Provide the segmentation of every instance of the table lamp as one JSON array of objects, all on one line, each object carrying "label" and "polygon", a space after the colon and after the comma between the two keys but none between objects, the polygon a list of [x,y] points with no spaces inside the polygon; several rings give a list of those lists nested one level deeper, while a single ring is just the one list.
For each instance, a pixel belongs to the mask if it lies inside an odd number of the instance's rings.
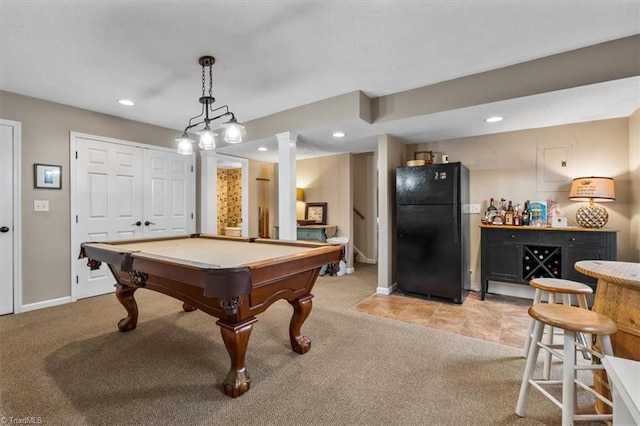
[{"label": "table lamp", "polygon": [[588,201],[589,205],[580,207],[576,213],[576,220],[579,226],[587,228],[602,228],[608,221],[608,214],[605,208],[594,203],[594,201],[601,202],[615,201],[614,178],[602,177],[581,177],[573,179],[569,199],[573,201]]}]

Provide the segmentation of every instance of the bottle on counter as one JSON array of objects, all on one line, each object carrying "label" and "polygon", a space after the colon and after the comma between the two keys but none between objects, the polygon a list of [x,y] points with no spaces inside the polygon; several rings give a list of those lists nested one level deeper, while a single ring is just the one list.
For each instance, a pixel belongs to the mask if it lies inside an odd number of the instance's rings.
[{"label": "bottle on counter", "polygon": [[505,216],[504,224],[507,225],[514,225],[514,211],[513,207],[512,202],[513,201],[509,200],[508,205],[505,212]]},{"label": "bottle on counter", "polygon": [[514,209],[513,225],[516,226],[521,226],[521,215],[519,209],[519,205],[517,205]]},{"label": "bottle on counter", "polygon": [[491,197],[489,206],[487,209],[487,215],[492,216],[494,215],[497,210],[497,209],[494,203],[494,198],[492,198]]},{"label": "bottle on counter", "polygon": [[525,200],[524,208],[521,215],[521,224],[522,226],[526,226],[530,225],[530,217],[531,217],[529,209],[529,200]]},{"label": "bottle on counter", "polygon": [[482,224],[492,224],[493,222],[493,218],[495,215],[497,211],[497,209],[494,203],[494,198],[490,198],[490,203],[482,219],[481,220]]},{"label": "bottle on counter", "polygon": [[502,201],[503,203],[504,199],[500,199],[500,204],[495,208],[497,209],[493,212],[492,223],[492,224],[497,225],[503,225],[504,223],[504,214]]},{"label": "bottle on counter", "polygon": [[499,213],[501,220],[501,224],[505,224],[506,203],[506,199],[502,198],[500,200],[500,204]]}]

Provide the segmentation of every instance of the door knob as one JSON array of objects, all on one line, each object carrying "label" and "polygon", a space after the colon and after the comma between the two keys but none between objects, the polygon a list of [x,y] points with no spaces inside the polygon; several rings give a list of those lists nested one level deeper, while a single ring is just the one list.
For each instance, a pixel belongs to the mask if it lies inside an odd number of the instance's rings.
[{"label": "door knob", "polygon": [[145,221],[145,226],[154,225],[156,224],[154,223],[149,221]]},{"label": "door knob", "polygon": [[140,225],[141,227],[142,223],[141,221],[138,221],[134,223],[133,222],[132,226],[134,225],[139,227]]},{"label": "door knob", "polygon": [[6,233],[10,230],[9,227],[5,226],[1,226],[3,227],[0,227],[0,232],[2,233]]}]

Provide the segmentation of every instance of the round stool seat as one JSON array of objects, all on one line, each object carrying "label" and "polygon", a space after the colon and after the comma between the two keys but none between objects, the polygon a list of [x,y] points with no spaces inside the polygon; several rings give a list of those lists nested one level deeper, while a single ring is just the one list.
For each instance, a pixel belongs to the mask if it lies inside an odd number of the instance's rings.
[{"label": "round stool seat", "polygon": [[602,335],[609,335],[615,333],[617,329],[616,323],[608,317],[592,311],[575,307],[558,304],[537,304],[531,306],[528,311],[529,315],[534,319],[554,327],[577,332]]},{"label": "round stool seat", "polygon": [[588,295],[593,293],[593,289],[588,285],[574,281],[556,278],[533,278],[529,283],[532,287],[549,292],[567,294],[581,294]]}]

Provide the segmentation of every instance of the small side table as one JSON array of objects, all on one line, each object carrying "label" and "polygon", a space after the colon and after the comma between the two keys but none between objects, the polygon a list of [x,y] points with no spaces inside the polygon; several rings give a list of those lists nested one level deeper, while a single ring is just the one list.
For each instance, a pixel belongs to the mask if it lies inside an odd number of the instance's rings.
[{"label": "small side table", "polygon": [[640,425],[640,362],[612,356],[605,356],[602,361],[606,371],[612,388],[613,400],[613,424],[622,426],[625,425]]}]

